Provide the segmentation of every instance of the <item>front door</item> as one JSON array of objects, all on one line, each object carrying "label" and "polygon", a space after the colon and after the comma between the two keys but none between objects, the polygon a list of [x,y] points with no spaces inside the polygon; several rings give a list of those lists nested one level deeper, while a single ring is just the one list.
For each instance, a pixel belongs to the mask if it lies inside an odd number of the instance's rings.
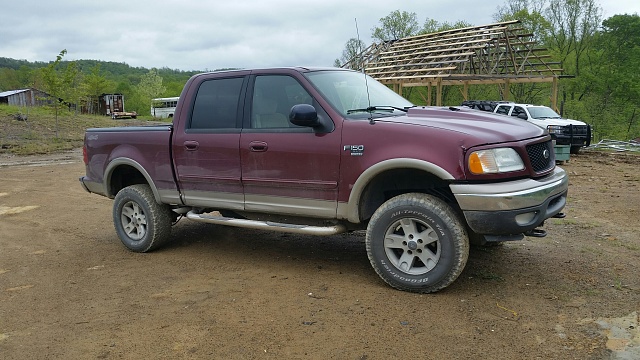
[{"label": "front door", "polygon": [[256,75],[250,82],[249,114],[245,116],[244,127],[240,139],[240,150],[242,169],[242,180],[245,196],[245,210],[326,218],[336,217],[341,138],[338,130],[328,133],[315,133],[312,128],[295,126],[288,121],[289,112],[293,105],[305,103],[314,106],[320,116],[328,116],[314,99],[294,77],[283,75]]}]

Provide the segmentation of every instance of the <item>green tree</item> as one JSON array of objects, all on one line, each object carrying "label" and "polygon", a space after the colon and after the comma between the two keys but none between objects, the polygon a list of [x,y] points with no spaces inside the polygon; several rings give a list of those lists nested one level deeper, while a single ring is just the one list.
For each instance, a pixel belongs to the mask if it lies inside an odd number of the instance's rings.
[{"label": "green tree", "polygon": [[41,75],[45,91],[52,97],[52,101],[55,111],[55,137],[58,138],[58,130],[59,126],[58,119],[59,106],[64,92],[64,79],[59,73],[57,68],[63,58],[66,54],[68,50],[64,49],[57,56],[55,61],[52,62],[46,67],[41,70]]},{"label": "green tree", "polygon": [[472,24],[467,22],[463,20],[460,20],[454,23],[450,23],[446,22],[441,23],[433,19],[427,18],[425,21],[423,26],[419,33],[420,34],[424,34],[433,33],[450,30],[458,29],[473,26]]},{"label": "green tree", "polygon": [[62,87],[61,96],[65,103],[70,109],[72,108],[77,112],[85,97],[85,87],[82,86],[83,75],[78,67],[76,62],[68,62],[62,73]]},{"label": "green tree", "polygon": [[99,97],[103,94],[108,93],[113,86],[113,82],[108,80],[101,72],[101,63],[96,63],[91,69],[89,73],[84,76],[83,86],[86,97],[86,108],[92,113],[96,113],[98,110]]},{"label": "green tree", "polygon": [[135,87],[137,105],[139,109],[144,108],[149,111],[152,99],[159,97],[167,90],[163,85],[163,78],[158,75],[157,69],[153,68],[147,73],[142,76],[139,83]]},{"label": "green tree", "polygon": [[[520,21],[519,25],[528,33],[533,34],[533,40],[543,44],[549,33],[551,24],[546,19],[543,14],[545,12],[546,0],[508,0],[503,6],[499,7],[493,17],[496,22],[502,22],[514,20]],[[549,95],[551,91],[550,85],[542,83],[519,83],[510,85],[510,98],[518,102],[527,103],[536,103],[550,105]]]},{"label": "green tree", "polygon": [[560,58],[576,76],[580,76],[580,63],[584,54],[593,44],[594,35],[597,32],[602,20],[602,10],[595,0],[550,0],[546,13],[550,25],[549,32],[546,43],[551,49],[555,51]]},{"label": "green tree", "polygon": [[416,13],[396,10],[385,17],[380,19],[380,26],[372,29],[372,38],[376,39],[382,42],[399,39],[414,35],[418,32],[419,27]]},{"label": "green tree", "polygon": [[640,81],[640,75],[637,70],[640,66],[640,15],[614,15],[602,22],[602,30],[597,39],[594,51],[589,53],[590,66],[587,71],[583,71],[584,82],[588,83],[590,91],[584,98],[585,102],[595,107],[592,111],[601,131],[619,138],[628,139],[640,135]]},{"label": "green tree", "polygon": [[508,0],[503,6],[499,7],[497,11],[493,16],[494,20],[498,22],[502,22],[514,20],[519,20],[522,27],[532,34],[534,41],[543,42],[550,31],[551,25],[547,19],[543,15],[545,11],[546,0]]},{"label": "green tree", "polygon": [[336,59],[333,66],[340,67],[344,65],[351,69],[361,69],[361,61],[360,56],[362,52],[367,48],[364,42],[360,40],[355,38],[350,38],[347,42],[340,58]]}]

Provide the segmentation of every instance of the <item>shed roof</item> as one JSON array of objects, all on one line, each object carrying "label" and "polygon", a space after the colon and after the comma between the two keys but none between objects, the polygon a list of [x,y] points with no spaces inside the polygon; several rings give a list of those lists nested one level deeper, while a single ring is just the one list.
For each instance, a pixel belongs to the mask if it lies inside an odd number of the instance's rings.
[{"label": "shed roof", "polygon": [[13,95],[31,90],[32,89],[20,89],[18,90],[12,90],[8,91],[0,92],[0,97],[7,97]]}]

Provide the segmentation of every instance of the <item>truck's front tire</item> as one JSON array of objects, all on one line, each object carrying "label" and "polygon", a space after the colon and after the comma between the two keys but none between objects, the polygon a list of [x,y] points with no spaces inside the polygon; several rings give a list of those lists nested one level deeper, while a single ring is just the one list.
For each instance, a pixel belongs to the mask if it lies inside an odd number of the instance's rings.
[{"label": "truck's front tire", "polygon": [[409,193],[392,198],[383,204],[373,215],[368,225],[366,236],[366,246],[369,259],[374,269],[383,280],[391,286],[400,290],[423,293],[435,292],[444,288],[453,282],[463,270],[469,255],[469,240],[464,226],[452,208],[443,201],[433,196],[419,193]]},{"label": "truck's front tire", "polygon": [[136,252],[146,252],[156,249],[170,238],[172,219],[172,212],[169,206],[156,203],[153,193],[148,185],[133,185],[122,189],[118,193],[115,198],[113,208],[113,219],[116,232],[124,245],[129,249]]}]

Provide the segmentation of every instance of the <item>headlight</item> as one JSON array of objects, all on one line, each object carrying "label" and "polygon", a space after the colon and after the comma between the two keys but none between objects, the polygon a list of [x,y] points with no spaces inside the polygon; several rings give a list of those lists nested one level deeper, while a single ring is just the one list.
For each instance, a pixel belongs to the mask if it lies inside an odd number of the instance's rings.
[{"label": "headlight", "polygon": [[550,134],[562,134],[564,130],[564,126],[558,125],[548,125],[547,128]]},{"label": "headlight", "polygon": [[497,148],[495,149],[480,150],[472,153],[469,157],[469,168],[472,173],[477,174],[481,174],[498,173],[516,171],[524,169],[524,165],[521,158],[513,148]]}]

